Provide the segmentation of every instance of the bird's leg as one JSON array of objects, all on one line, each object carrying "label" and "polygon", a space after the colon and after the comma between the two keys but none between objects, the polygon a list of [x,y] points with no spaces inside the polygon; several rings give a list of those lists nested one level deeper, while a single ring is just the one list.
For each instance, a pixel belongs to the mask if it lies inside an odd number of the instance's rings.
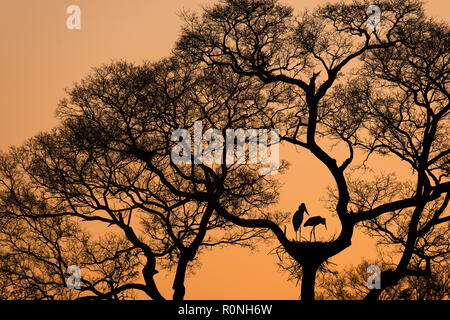
[{"label": "bird's leg", "polygon": [[310,233],[310,243],[312,240],[312,234],[314,229],[312,229]]},{"label": "bird's leg", "polygon": [[300,240],[301,242],[301,226],[300,225],[299,230],[300,238],[299,236]]},{"label": "bird's leg", "polygon": [[314,241],[316,241],[315,226],[313,229]]}]

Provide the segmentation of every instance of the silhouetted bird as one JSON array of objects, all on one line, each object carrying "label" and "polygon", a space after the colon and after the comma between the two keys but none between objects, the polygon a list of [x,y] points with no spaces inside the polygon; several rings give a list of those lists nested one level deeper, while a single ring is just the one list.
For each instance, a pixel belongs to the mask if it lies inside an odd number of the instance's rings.
[{"label": "silhouetted bird", "polygon": [[309,216],[309,214],[304,203],[301,203],[296,212],[294,213],[292,221],[294,230],[296,235],[296,241],[297,239],[297,231],[300,230],[300,241],[301,239],[301,226],[304,216],[305,211]]},{"label": "silhouetted bird", "polygon": [[312,216],[314,217],[310,217],[305,223],[304,226],[311,226],[313,227],[310,234],[310,242],[311,240],[312,235],[314,232],[314,238],[316,242],[315,228],[317,225],[324,224],[324,225],[327,230],[326,223],[326,219],[320,216]]}]

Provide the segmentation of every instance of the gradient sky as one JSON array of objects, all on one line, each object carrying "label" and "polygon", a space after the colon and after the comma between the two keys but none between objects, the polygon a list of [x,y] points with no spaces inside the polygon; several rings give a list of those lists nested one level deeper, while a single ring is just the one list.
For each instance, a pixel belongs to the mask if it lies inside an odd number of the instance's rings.
[{"label": "gradient sky", "polygon": [[[54,114],[58,101],[64,97],[64,89],[87,75],[92,67],[122,59],[139,63],[143,60],[156,60],[170,54],[179,33],[181,21],[178,15],[181,9],[200,10],[202,5],[215,2],[204,0],[63,0],[1,0],[0,15],[0,38],[2,46],[0,53],[0,149],[5,150],[12,145],[20,145],[28,138],[58,124]],[[287,275],[277,271],[276,257],[266,255],[272,246],[260,246],[256,252],[235,248],[215,250],[203,255],[200,260],[202,266],[187,279],[187,299],[298,299],[300,289],[292,282],[287,282]],[[280,179],[285,184],[281,190],[280,209],[294,211],[300,202],[306,202],[312,215],[322,214],[329,219],[334,218],[321,213],[324,209],[321,201],[326,187],[331,183],[329,173],[308,154],[290,147],[281,147],[281,157],[292,162],[291,170]],[[332,260],[340,265],[357,264],[362,257],[373,257],[377,253],[371,240],[359,233],[351,247]],[[450,22],[450,0],[429,0],[426,5],[427,14]],[[81,30],[67,30],[66,25],[66,9],[71,3],[81,7]],[[290,1],[283,1],[293,6],[298,14],[305,8],[311,9],[327,1]],[[171,294],[171,279],[161,274],[157,279],[167,297]],[[326,233],[317,231],[317,236],[326,239],[339,230],[331,225]],[[389,168],[395,168],[398,175],[407,175],[409,170],[397,164],[390,164]]]}]

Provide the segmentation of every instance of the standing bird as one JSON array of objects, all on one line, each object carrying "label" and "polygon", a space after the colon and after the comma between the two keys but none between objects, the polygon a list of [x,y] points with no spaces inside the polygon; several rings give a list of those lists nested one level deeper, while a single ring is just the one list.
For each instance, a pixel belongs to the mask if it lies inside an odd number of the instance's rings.
[{"label": "standing bird", "polygon": [[314,217],[310,217],[305,223],[304,226],[311,226],[313,227],[310,234],[310,242],[311,240],[312,235],[314,232],[314,238],[316,242],[315,227],[321,224],[323,224],[327,230],[326,221],[326,219],[320,216],[312,216]]},{"label": "standing bird", "polygon": [[304,203],[301,203],[296,212],[294,213],[292,221],[294,230],[296,235],[296,241],[297,239],[297,231],[300,230],[300,241],[301,239],[301,226],[304,216],[305,211],[309,216],[309,212],[308,212]]}]

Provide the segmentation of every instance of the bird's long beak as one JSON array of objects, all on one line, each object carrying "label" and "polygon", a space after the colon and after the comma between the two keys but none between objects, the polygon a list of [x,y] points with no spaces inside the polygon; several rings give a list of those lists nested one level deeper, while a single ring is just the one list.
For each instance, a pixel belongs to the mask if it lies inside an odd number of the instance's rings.
[{"label": "bird's long beak", "polygon": [[324,225],[327,231],[327,226],[325,221]]},{"label": "bird's long beak", "polygon": [[309,214],[309,213],[307,209],[305,207],[305,212],[306,212],[308,216]]}]

